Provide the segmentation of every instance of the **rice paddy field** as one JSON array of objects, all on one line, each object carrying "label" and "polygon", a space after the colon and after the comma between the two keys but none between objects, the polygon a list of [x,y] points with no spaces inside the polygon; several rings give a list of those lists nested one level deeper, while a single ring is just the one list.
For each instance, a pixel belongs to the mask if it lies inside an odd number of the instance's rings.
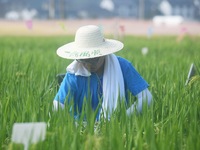
[{"label": "rice paddy field", "polygon": [[[152,93],[153,97],[153,104],[148,108],[144,107],[141,114],[134,114],[130,116],[126,116],[125,109],[122,105],[112,117],[110,121],[104,120],[98,123],[94,123],[94,114],[88,107],[84,112],[89,119],[86,126],[80,119],[77,123],[77,127],[67,108],[56,112],[52,112],[52,101],[58,89],[56,74],[65,73],[65,68],[72,61],[59,58],[56,54],[56,49],[60,46],[73,40],[74,36],[36,36],[32,37],[26,36],[1,36],[0,39],[0,143],[0,149],[7,150],[24,149],[22,144],[13,143],[11,139],[12,133],[12,128],[14,123],[37,122],[43,122],[47,123],[47,130],[45,140],[35,144],[31,144],[29,148],[33,150],[75,150],[79,149],[88,150],[166,150],[200,150],[200,82],[199,71],[196,75],[186,87],[185,84],[191,63],[194,63],[197,69],[200,69],[200,37],[186,36],[180,40],[175,36],[155,36],[151,38],[140,36],[128,36],[124,37],[123,41],[125,45],[124,49],[116,54],[121,56],[131,61],[140,74],[145,78],[150,85],[149,89]],[[146,46],[147,51],[143,55],[142,51]]]}]

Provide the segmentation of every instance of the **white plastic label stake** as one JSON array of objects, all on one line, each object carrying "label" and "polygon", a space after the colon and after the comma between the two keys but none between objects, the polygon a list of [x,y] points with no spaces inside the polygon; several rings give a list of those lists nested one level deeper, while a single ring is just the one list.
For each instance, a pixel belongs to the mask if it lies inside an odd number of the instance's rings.
[{"label": "white plastic label stake", "polygon": [[196,72],[195,67],[193,62],[190,67],[189,71],[185,85],[187,85],[192,77],[194,76]]},{"label": "white plastic label stake", "polygon": [[24,150],[28,150],[29,144],[38,143],[36,142],[43,141],[45,139],[46,131],[46,123],[42,122],[38,123],[34,123],[30,122],[32,123],[16,123],[13,125],[12,136],[12,140],[14,143],[23,144],[24,144]]}]

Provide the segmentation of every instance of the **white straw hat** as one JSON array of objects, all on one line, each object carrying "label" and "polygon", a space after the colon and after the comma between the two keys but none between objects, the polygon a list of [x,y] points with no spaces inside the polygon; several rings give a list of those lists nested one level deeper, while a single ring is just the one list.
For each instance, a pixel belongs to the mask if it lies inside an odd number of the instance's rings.
[{"label": "white straw hat", "polygon": [[76,31],[75,40],[75,41],[64,45],[58,48],[57,51],[58,56],[69,59],[84,59],[98,57],[110,54],[118,51],[122,49],[123,47],[123,43],[119,41],[111,39],[105,39],[103,36],[99,27],[94,25],[88,25],[86,26],[81,27]]}]

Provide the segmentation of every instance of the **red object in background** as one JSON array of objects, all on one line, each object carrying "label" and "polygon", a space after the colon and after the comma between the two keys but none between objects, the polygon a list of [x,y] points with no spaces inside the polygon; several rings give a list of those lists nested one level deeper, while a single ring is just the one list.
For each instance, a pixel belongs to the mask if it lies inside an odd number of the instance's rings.
[{"label": "red object in background", "polygon": [[182,33],[186,33],[188,31],[186,27],[182,27],[181,30]]},{"label": "red object in background", "polygon": [[28,29],[31,30],[33,28],[33,24],[32,20],[28,20],[25,22]]},{"label": "red object in background", "polygon": [[124,25],[120,25],[120,27],[119,25],[120,31],[125,32],[125,28]]}]

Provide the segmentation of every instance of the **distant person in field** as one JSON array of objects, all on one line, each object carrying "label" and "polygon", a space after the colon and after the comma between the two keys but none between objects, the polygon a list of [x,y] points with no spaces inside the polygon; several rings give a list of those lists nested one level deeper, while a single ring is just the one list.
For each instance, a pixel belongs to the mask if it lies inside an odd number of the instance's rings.
[{"label": "distant person in field", "polygon": [[[127,115],[129,115],[135,111],[140,112],[142,111],[142,106],[144,102],[150,105],[152,99],[152,95],[148,89],[149,85],[148,84],[135,69],[130,62],[123,58],[115,55],[114,53],[122,49],[124,45],[119,41],[111,39],[106,39],[101,32],[101,30],[98,26],[92,25],[87,25],[79,28],[76,32],[75,41],[64,45],[57,49],[57,54],[61,57],[67,59],[73,59],[74,61],[68,65],[66,74],[53,101],[54,109],[58,110],[58,107],[64,108],[65,103],[71,104],[72,101],[73,106],[74,118],[79,118],[81,114],[85,100],[90,103],[92,110],[97,111],[96,118],[97,122],[101,117],[110,118],[112,114],[115,110],[120,102],[123,101],[129,106],[126,111]],[[130,93],[137,98],[136,102],[130,105],[129,97]]]}]

